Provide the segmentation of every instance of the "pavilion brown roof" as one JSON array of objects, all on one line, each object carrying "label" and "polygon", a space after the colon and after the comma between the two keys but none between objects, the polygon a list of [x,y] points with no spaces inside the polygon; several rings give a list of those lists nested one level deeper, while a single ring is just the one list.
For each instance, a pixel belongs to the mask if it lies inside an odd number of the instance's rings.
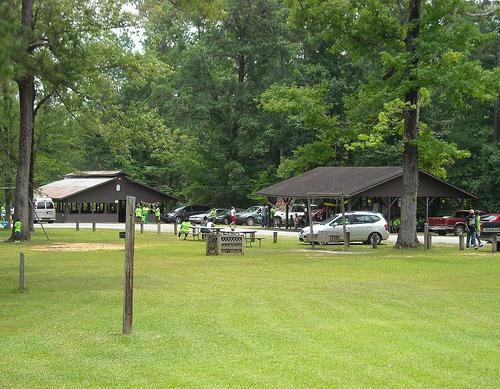
[{"label": "pavilion brown roof", "polygon": [[[256,194],[270,197],[291,198],[304,198],[312,194],[338,195],[342,194],[346,197],[367,196],[373,195],[382,197],[389,196],[402,196],[402,166],[381,166],[350,167],[319,167],[306,172],[302,175],[285,180],[257,191]],[[477,198],[472,194],[467,192],[432,175],[420,170],[419,177],[420,184],[419,189],[419,196],[464,198]]]}]

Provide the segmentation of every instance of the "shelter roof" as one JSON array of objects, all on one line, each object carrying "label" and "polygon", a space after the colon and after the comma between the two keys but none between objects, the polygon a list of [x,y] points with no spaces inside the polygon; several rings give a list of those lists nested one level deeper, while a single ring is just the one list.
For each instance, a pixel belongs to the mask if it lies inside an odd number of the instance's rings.
[{"label": "shelter roof", "polygon": [[95,177],[93,178],[102,177],[120,177],[127,176],[127,174],[119,170],[112,170],[108,171],[79,171],[67,174],[65,177],[72,178],[78,178],[76,177],[84,178],[88,178]]},{"label": "shelter roof", "polygon": [[[394,189],[395,180],[401,180],[403,174],[401,166],[369,166],[367,167],[319,167],[306,172],[302,175],[285,180],[257,191],[256,194],[271,197],[294,198],[305,198],[309,195],[320,194],[324,197],[342,194],[346,197],[354,197],[358,195],[369,195],[371,190],[379,196],[394,196],[399,194]],[[420,177],[425,176],[425,183],[433,182],[443,194],[433,194],[437,197],[454,197],[475,198],[477,197],[424,171],[419,171]],[[402,185],[397,185],[400,193]]]},{"label": "shelter roof", "polygon": [[102,185],[115,179],[115,177],[89,178],[71,178],[68,174],[65,179],[53,182],[40,187],[37,191],[43,194],[54,199],[63,199],[83,191]]}]

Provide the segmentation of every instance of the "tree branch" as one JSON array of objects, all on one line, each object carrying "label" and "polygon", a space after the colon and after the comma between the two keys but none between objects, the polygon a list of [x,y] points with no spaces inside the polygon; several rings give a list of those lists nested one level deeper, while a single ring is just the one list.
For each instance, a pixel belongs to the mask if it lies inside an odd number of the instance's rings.
[{"label": "tree branch", "polygon": [[53,93],[51,92],[46,95],[37,103],[35,108],[34,111],[33,116],[36,117],[36,115],[39,109],[46,101],[52,97]]}]

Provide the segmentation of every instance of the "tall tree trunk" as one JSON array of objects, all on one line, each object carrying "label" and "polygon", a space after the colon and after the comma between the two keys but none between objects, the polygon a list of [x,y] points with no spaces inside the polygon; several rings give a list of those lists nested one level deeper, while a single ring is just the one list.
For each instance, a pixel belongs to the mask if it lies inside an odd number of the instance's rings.
[{"label": "tall tree trunk", "polygon": [[[31,240],[31,232],[29,226],[29,215],[30,211],[29,198],[29,181],[31,158],[34,105],[34,75],[28,70],[26,74],[21,77],[17,80],[19,92],[20,112],[20,122],[19,145],[16,181],[15,208],[14,220],[19,219],[22,223],[23,227],[21,235],[22,240]],[[33,23],[32,0],[23,0],[22,5],[22,18],[21,22],[23,29],[23,33],[28,44],[30,35],[33,28]],[[31,54],[30,50],[27,47],[27,51]]]},{"label": "tall tree trunk", "polygon": [[[418,152],[416,141],[418,136],[419,120],[419,110],[420,98],[417,86],[413,86],[406,94],[405,99],[409,105],[406,110],[404,120],[404,151],[402,167],[403,169],[403,192],[401,206],[401,221],[400,230],[395,247],[400,248],[415,248],[419,244],[416,233],[416,219],[418,184]],[[410,0],[409,5],[409,9],[408,28],[406,38],[406,50],[412,59],[408,67],[408,80],[412,81],[414,78],[412,72],[418,64],[418,58],[416,52],[415,40],[418,38],[420,30],[419,28],[421,9],[421,0]]]}]

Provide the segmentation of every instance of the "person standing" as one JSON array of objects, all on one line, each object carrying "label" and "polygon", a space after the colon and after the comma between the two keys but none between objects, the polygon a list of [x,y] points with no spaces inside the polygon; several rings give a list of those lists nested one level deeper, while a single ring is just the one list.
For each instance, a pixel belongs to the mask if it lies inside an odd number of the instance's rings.
[{"label": "person standing", "polygon": [[156,223],[158,224],[160,223],[161,211],[160,207],[158,204],[155,209],[155,213]]},{"label": "person standing", "polygon": [[22,222],[18,219],[17,218],[14,224],[14,239],[15,243],[19,243],[20,241],[22,229]]},{"label": "person standing", "polygon": [[268,226],[268,207],[267,205],[263,205],[261,209],[261,227],[263,228],[267,228]]},{"label": "person standing", "polygon": [[270,226],[274,226],[274,218],[276,210],[274,206],[271,206],[269,213],[270,216],[269,221]]},{"label": "person standing", "polygon": [[135,209],[135,212],[136,224],[140,224],[142,221],[142,216],[143,212],[140,204],[138,204]]}]

